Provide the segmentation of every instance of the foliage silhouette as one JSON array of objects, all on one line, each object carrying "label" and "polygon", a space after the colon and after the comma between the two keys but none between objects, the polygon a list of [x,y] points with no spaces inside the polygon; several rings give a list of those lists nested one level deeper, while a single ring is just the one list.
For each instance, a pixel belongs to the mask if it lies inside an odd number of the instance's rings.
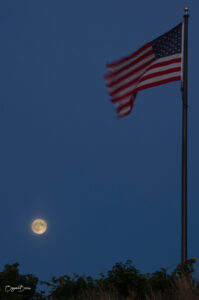
[{"label": "foliage silhouette", "polygon": [[[132,261],[128,260],[124,263],[118,262],[107,272],[107,276],[100,272],[99,278],[94,280],[91,276],[80,276],[74,273],[72,277],[65,275],[58,278],[52,276],[50,283],[45,281],[40,281],[40,283],[45,285],[50,288],[48,295],[44,297],[44,292],[37,292],[37,286],[40,280],[32,274],[23,275],[19,274],[19,263],[15,263],[11,265],[7,264],[0,274],[0,299],[5,300],[9,299],[18,300],[42,300],[46,299],[53,300],[88,300],[103,300],[107,299],[112,300],[122,300],[127,299],[131,300],[168,299],[172,300],[175,299],[199,299],[199,284],[197,280],[193,279],[194,268],[193,264],[196,262],[196,258],[187,261],[185,265],[179,264],[171,274],[167,274],[167,269],[163,268],[150,274],[142,274],[132,265]],[[22,286],[32,288],[29,290],[20,291],[18,290],[10,291],[5,291],[5,286],[16,287]],[[187,298],[183,298],[185,294]]]},{"label": "foliage silhouette", "polygon": [[[39,280],[38,279],[38,278],[31,274],[24,275],[20,275],[19,273],[18,266],[19,268],[19,263],[15,262],[17,263],[11,264],[13,265],[6,264],[3,271],[1,272],[0,273],[0,299],[4,300],[11,299],[16,300],[26,300],[33,299],[33,295],[35,297],[34,299],[42,300],[42,294],[39,294],[36,290],[37,284]],[[31,288],[29,289],[25,289],[23,292],[23,287],[26,288]],[[13,290],[12,288],[19,288]]]}]

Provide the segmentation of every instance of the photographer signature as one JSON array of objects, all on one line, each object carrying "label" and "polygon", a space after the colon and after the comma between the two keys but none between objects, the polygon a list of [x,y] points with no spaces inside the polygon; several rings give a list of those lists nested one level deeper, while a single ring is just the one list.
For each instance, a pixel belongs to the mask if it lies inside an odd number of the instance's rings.
[{"label": "photographer signature", "polygon": [[17,290],[18,292],[22,292],[26,290],[30,290],[32,288],[28,287],[24,287],[23,285],[20,285],[16,287],[11,287],[10,285],[6,285],[5,288],[5,292],[13,292]]}]

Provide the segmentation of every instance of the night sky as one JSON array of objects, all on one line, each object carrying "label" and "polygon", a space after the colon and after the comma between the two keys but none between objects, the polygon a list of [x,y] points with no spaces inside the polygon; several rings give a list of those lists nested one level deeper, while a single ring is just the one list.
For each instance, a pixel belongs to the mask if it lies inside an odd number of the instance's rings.
[{"label": "night sky", "polygon": [[[110,102],[104,79],[106,63],[130,54],[146,43],[158,37],[174,27],[183,20],[184,7],[188,5],[190,10],[189,33],[188,100],[189,104],[188,119],[188,257],[199,257],[198,218],[199,207],[198,194],[199,139],[198,62],[199,43],[198,34],[199,1],[163,1],[101,0],[69,1],[37,0],[33,1],[21,0],[0,1],[0,215],[1,238],[0,259],[1,271],[5,264],[19,262],[20,272],[24,274],[31,273],[43,280],[50,280],[50,273],[56,276],[76,274],[97,277],[100,272],[106,273],[117,262],[124,262],[128,259],[132,260],[134,266],[144,273],[151,273],[158,269],[180,263],[181,257],[181,138],[182,114],[181,85],[180,81],[167,84],[138,92],[132,113],[123,119],[116,119],[114,105]],[[31,222],[37,218],[42,218],[48,222],[48,231],[42,235],[35,235],[31,230]],[[196,275],[199,279],[199,264],[196,263]]]}]

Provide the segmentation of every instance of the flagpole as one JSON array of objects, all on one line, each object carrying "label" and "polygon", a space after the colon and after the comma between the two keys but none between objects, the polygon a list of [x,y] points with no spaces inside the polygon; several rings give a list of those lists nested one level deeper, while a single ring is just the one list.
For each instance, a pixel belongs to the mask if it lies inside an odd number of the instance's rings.
[{"label": "flagpole", "polygon": [[182,229],[181,251],[181,263],[184,264],[187,260],[187,109],[188,105],[187,96],[187,73],[188,61],[187,57],[188,51],[188,21],[189,13],[188,15],[189,9],[185,8],[184,20],[183,41],[184,39],[183,48],[183,80],[182,93],[183,107],[182,112],[183,110],[182,123],[182,221],[182,226],[181,231]]}]

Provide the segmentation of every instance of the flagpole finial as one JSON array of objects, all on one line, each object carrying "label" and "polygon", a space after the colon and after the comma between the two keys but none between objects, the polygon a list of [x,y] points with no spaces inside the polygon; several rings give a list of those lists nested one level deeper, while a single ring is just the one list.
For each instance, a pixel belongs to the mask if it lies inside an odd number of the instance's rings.
[{"label": "flagpole finial", "polygon": [[185,15],[188,15],[189,13],[189,8],[187,7],[184,8]]}]

